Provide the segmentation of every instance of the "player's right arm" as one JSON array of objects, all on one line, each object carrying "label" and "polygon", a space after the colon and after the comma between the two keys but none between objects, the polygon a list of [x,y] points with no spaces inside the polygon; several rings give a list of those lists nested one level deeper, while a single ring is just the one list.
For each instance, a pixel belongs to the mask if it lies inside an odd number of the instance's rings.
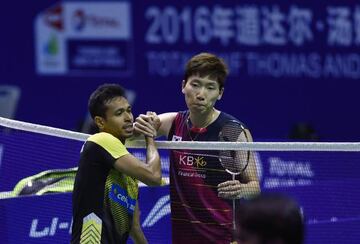
[{"label": "player's right arm", "polygon": [[167,137],[169,133],[173,122],[177,114],[176,112],[167,112],[169,113],[164,113],[157,116],[160,122],[160,124],[157,130],[158,134],[158,136],[165,136]]},{"label": "player's right arm", "polygon": [[151,186],[159,186],[161,183],[161,176],[162,178],[161,168],[160,157],[153,138],[149,137],[146,137],[146,162],[145,164],[131,154],[127,154],[121,157],[116,160],[114,165],[115,169],[127,175],[135,178],[139,180],[145,184]]}]

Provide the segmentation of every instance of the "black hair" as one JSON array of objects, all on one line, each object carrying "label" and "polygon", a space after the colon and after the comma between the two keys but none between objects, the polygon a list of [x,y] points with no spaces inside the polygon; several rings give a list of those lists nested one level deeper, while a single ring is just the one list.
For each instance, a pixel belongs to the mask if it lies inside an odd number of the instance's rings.
[{"label": "black hair", "polygon": [[104,118],[107,110],[106,104],[116,97],[125,97],[126,99],[125,93],[125,89],[121,86],[117,84],[103,84],[98,87],[91,95],[88,102],[88,108],[92,118],[94,119],[96,115]]},{"label": "black hair", "polygon": [[219,88],[222,89],[225,84],[225,80],[228,74],[228,68],[224,60],[213,54],[209,53],[201,53],[194,56],[187,62],[185,69],[185,74],[184,79],[187,83],[188,78],[193,75],[198,75],[201,77],[209,76],[212,79],[216,80],[219,85]]},{"label": "black hair", "polygon": [[258,237],[261,243],[267,243],[276,240],[281,240],[285,244],[302,244],[304,237],[304,222],[303,215],[299,206],[295,200],[284,195],[276,194],[264,194],[256,197],[248,201],[241,203],[237,213],[240,236],[242,230]]}]

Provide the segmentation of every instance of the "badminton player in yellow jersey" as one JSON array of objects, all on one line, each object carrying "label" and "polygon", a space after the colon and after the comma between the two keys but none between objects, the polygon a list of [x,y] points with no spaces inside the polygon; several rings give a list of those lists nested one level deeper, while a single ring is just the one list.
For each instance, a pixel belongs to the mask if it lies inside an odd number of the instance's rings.
[{"label": "badminton player in yellow jersey", "polygon": [[155,186],[161,184],[161,171],[160,158],[153,138],[156,133],[151,122],[144,124],[146,128],[143,132],[146,142],[146,165],[129,153],[124,145],[127,138],[131,137],[133,133],[133,117],[131,109],[122,87],[115,84],[106,84],[101,86],[92,93],[89,100],[89,111],[100,132],[89,137],[83,146],[80,157],[78,170],[75,181],[73,193],[73,215],[72,238],[71,243],[100,243],[113,244],[126,243],[130,234],[136,243],[148,243],[140,227],[137,201],[138,197],[138,190],[137,179],[146,184]]},{"label": "badminton player in yellow jersey", "polygon": [[[209,153],[205,151],[187,150],[171,150],[170,159],[170,187],[172,234],[172,243],[208,243],[227,244],[234,240],[234,205],[239,203],[236,199],[249,197],[260,192],[253,153],[249,153],[248,163],[244,170],[233,180],[225,170],[220,161],[214,157],[201,156]],[[135,131],[142,132],[146,127],[146,123],[153,120],[158,122],[158,135],[165,135],[169,141],[218,141],[220,133],[229,122],[234,121],[244,129],[239,139],[243,141],[251,142],[252,138],[250,132],[245,125],[232,116],[215,108],[216,102],[222,98],[224,91],[224,84],[228,72],[225,62],[215,55],[208,53],[201,53],[191,58],[186,65],[185,77],[182,83],[182,92],[188,109],[184,111],[161,114],[157,116],[140,115],[135,121]]]}]

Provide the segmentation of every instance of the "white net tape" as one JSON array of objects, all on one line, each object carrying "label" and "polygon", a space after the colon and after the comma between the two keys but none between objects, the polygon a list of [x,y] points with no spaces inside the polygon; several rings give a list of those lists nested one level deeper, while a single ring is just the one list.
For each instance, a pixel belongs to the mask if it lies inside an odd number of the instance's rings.
[{"label": "white net tape", "polygon": [[[360,142],[252,142],[248,143],[242,142],[204,142],[182,141],[177,142],[165,141],[156,141],[156,144],[159,149],[182,149],[205,150],[241,150],[264,151],[327,151],[360,152]],[[84,141],[91,135],[82,133],[46,126],[26,122],[18,121],[0,117],[0,126],[20,130],[43,134],[48,135],[81,141]],[[130,148],[144,148],[146,143],[142,140],[138,140],[136,141],[128,141],[126,146]]]}]

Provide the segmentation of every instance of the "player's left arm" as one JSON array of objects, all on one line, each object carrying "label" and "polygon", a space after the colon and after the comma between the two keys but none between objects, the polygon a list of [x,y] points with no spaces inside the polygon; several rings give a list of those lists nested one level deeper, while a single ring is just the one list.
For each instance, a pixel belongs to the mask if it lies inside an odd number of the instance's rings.
[{"label": "player's left arm", "polygon": [[142,230],[140,222],[140,212],[139,207],[137,202],[135,209],[133,217],[133,221],[132,226],[130,233],[130,235],[132,239],[135,244],[147,244],[148,242]]},{"label": "player's left arm", "polygon": [[[221,183],[218,186],[218,196],[224,198],[228,199],[241,198],[249,198],[260,193],[260,187],[257,172],[256,166],[255,155],[253,151],[249,151],[249,162],[244,172],[240,175],[241,179],[241,183],[239,180],[232,180]],[[246,128],[240,137],[238,141],[249,142],[253,141],[250,131]]]}]

